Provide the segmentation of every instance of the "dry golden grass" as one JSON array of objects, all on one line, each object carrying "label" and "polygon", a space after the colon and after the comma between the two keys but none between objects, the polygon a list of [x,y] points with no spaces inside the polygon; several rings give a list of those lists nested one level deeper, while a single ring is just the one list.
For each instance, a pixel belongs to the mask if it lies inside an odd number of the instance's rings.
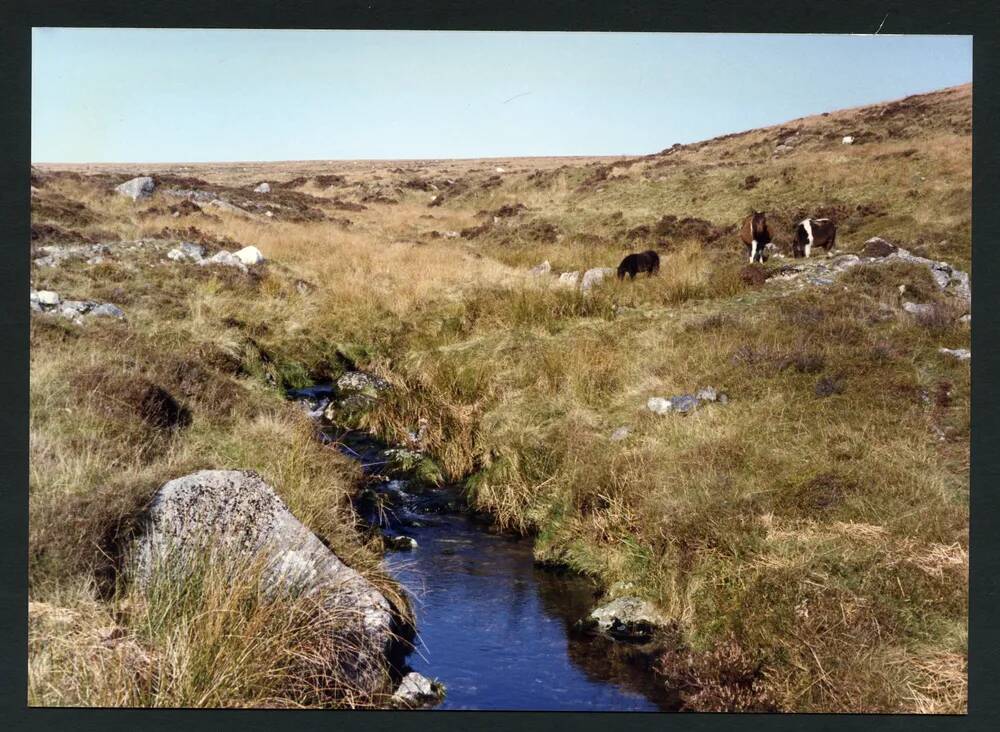
[{"label": "dry golden grass", "polygon": [[[335,376],[349,359],[389,379],[395,388],[360,423],[390,441],[400,441],[423,419],[431,455],[449,479],[466,479],[470,501],[503,524],[536,533],[536,555],[594,575],[606,588],[627,581],[681,624],[691,672],[664,679],[687,685],[693,706],[826,711],[962,712],[965,708],[967,578],[969,366],[940,356],[938,347],[968,347],[969,333],[922,269],[895,265],[855,270],[829,288],[748,287],[739,277],[743,251],[732,235],[628,233],[668,215],[706,219],[696,226],[726,232],[750,207],[767,208],[781,237],[800,210],[834,215],[841,224],[840,248],[854,251],[873,234],[968,268],[971,257],[970,87],[885,107],[832,113],[639,159],[345,162],[146,167],[151,173],[198,176],[240,197],[252,182],[339,174],[348,182],[326,188],[309,179],[294,190],[315,196],[310,205],[351,225],[250,216],[147,213],[167,197],[133,203],[106,193],[136,168],[85,167],[88,178],[43,172],[34,220],[99,238],[177,240],[194,226],[212,248],[254,244],[271,262],[251,275],[167,263],[155,248],[94,266],[75,263],[33,272],[33,284],[72,297],[126,298],[127,324],[70,326],[39,316],[32,324],[31,503],[32,600],[104,620],[108,600],[77,590],[104,567],[108,543],[127,535],[129,515],[166,479],[199,467],[254,467],[279,490],[294,512],[350,562],[389,588],[357,530],[349,501],[355,469],[311,440],[308,420],[282,401],[281,389]],[[68,634],[59,654],[31,651],[37,703],[127,698],[125,676],[96,665],[77,677],[94,691],[77,689],[69,672],[83,636]],[[191,425],[165,431],[111,405],[98,385],[145,379],[174,395],[191,414]],[[557,272],[616,265],[624,253],[654,247],[661,250],[661,275],[605,283],[588,296],[527,272],[546,259]],[[227,677],[217,694],[182,685],[140,703],[270,703],[251,689],[271,683]],[[649,396],[668,396],[708,385],[727,391],[732,400],[683,417],[656,417],[643,408]],[[333,199],[356,201],[374,179],[398,189],[398,204],[368,203],[361,212],[333,209]],[[919,322],[898,312],[898,285],[937,308],[933,322]],[[405,188],[414,179],[431,181],[445,192],[445,204],[429,208],[430,191]],[[165,644],[194,642],[163,634],[147,637],[149,652],[162,653]],[[54,205],[61,197],[87,206],[86,223]],[[528,210],[492,225],[493,211],[517,202]],[[761,667],[729,688],[724,663],[743,670]],[[797,130],[800,138],[787,153],[774,154],[776,141]],[[432,237],[486,224],[477,236]],[[623,424],[632,432],[614,443],[608,435]],[[859,142],[843,147],[839,136],[854,133]]]}]

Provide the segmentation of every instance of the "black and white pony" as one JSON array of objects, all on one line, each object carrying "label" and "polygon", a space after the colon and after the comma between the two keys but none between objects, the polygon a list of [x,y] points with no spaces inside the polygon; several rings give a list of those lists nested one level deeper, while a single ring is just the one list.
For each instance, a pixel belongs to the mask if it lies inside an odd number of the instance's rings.
[{"label": "black and white pony", "polygon": [[830,257],[834,248],[836,239],[836,224],[828,218],[807,218],[800,222],[796,226],[793,240],[792,251],[794,257],[810,257],[812,246],[824,248]]}]

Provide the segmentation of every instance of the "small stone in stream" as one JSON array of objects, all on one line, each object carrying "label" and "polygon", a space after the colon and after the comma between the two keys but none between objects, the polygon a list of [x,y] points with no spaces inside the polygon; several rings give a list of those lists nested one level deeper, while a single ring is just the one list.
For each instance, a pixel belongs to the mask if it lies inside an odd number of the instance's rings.
[{"label": "small stone in stream", "polygon": [[432,681],[417,672],[410,672],[402,680],[398,688],[391,698],[394,705],[405,708],[417,708],[437,705],[445,696],[445,687],[436,681]]},{"label": "small stone in stream", "polygon": [[650,639],[658,629],[669,626],[669,620],[650,602],[634,597],[622,597],[593,610],[588,619],[599,631],[619,640],[638,641],[645,641]]},{"label": "small stone in stream", "polygon": [[940,353],[953,357],[959,360],[969,360],[971,357],[971,352],[967,349],[962,348],[956,349],[951,349],[943,347],[938,349]]},{"label": "small stone in stream", "polygon": [[418,547],[416,540],[411,537],[403,535],[399,535],[395,536],[385,536],[384,541],[389,548],[396,550],[412,550]]},{"label": "small stone in stream", "polygon": [[621,441],[628,437],[631,432],[630,428],[627,426],[621,426],[613,431],[610,437],[610,441]]}]

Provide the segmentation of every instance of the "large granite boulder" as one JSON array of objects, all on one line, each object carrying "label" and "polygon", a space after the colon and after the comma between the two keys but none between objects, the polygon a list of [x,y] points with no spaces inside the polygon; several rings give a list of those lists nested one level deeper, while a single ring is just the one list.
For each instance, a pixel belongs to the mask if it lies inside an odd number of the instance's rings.
[{"label": "large granite boulder", "polygon": [[153,178],[148,176],[140,176],[125,182],[117,186],[114,190],[119,194],[127,196],[135,201],[141,198],[145,198],[153,193],[155,186]]},{"label": "large granite boulder", "polygon": [[236,573],[249,562],[261,562],[264,568],[265,592],[303,593],[316,598],[340,620],[331,630],[337,637],[336,647],[352,649],[347,653],[340,653],[332,662],[358,686],[372,693],[387,693],[389,656],[397,649],[397,616],[388,600],[365,577],[346,565],[290,512],[272,488],[255,472],[238,470],[203,470],[168,482],[158,490],[145,516],[141,534],[134,551],[134,579],[144,588],[157,571],[207,557],[212,561],[230,563]]}]

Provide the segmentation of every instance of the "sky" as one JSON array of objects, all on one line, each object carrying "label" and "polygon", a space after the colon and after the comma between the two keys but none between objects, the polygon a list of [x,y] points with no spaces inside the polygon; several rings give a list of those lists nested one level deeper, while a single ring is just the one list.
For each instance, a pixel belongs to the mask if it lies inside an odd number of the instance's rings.
[{"label": "sky", "polygon": [[355,159],[384,159],[647,154],[669,147],[831,110],[883,101],[972,81],[972,38],[968,36],[887,36],[519,32],[306,31],[35,28],[33,32],[32,91],[32,161],[37,162],[178,162]]}]

